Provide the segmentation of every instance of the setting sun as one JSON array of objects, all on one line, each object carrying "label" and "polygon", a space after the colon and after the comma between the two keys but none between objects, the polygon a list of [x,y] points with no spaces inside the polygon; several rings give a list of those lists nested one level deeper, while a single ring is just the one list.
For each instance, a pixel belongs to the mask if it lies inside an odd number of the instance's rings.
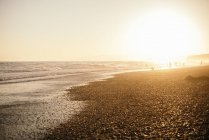
[{"label": "setting sun", "polygon": [[197,53],[199,48],[201,45],[201,34],[200,30],[195,22],[183,13],[181,13],[176,10],[164,8],[154,9],[150,11],[144,12],[138,19],[134,19],[127,31],[124,41],[123,51],[126,52],[130,59],[139,60],[145,60],[157,62],[161,62],[176,61],[194,53]]},{"label": "setting sun", "polygon": [[0,140],[7,140],[14,139],[18,140],[27,139],[51,140],[58,139],[62,140],[75,139],[177,139],[209,139],[209,87],[209,0],[0,0],[0,133]]}]

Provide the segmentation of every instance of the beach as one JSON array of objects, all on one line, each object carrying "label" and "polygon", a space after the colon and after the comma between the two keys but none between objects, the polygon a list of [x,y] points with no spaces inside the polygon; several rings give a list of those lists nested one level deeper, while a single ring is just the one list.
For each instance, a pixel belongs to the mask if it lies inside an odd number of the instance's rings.
[{"label": "beach", "polygon": [[138,140],[149,139],[153,140],[182,139],[209,140],[209,0],[87,0],[0,0],[0,112],[0,140],[83,140],[91,140],[134,139]]},{"label": "beach", "polygon": [[209,66],[173,69],[148,71],[130,72],[122,74],[118,74],[113,77],[103,81],[92,82],[87,85],[74,87],[68,90],[67,97],[69,100],[83,102],[85,105],[81,111],[66,122],[48,131],[48,133],[45,137],[45,139],[157,139],[161,138],[166,139],[209,139]]},{"label": "beach", "polygon": [[143,69],[143,64],[136,62],[1,62],[0,65],[0,139],[19,139],[24,140],[33,139],[42,139],[46,134],[48,129],[53,129],[69,120],[73,116],[83,109],[86,104],[81,101],[76,101],[70,100],[66,90],[72,88],[70,87],[85,85],[91,82],[100,80],[112,77],[113,74],[128,71]]}]

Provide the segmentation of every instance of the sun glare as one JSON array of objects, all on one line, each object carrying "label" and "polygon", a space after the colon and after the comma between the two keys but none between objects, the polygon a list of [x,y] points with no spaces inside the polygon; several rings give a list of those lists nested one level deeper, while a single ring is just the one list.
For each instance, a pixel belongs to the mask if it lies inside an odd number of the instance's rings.
[{"label": "sun glare", "polygon": [[190,54],[197,53],[199,47],[201,43],[201,35],[197,25],[186,16],[173,10],[167,9],[163,9],[157,10],[155,9],[141,16],[132,23],[125,35],[123,51],[128,55],[130,59],[139,60],[145,60],[162,63],[162,62],[175,61],[179,60]]}]

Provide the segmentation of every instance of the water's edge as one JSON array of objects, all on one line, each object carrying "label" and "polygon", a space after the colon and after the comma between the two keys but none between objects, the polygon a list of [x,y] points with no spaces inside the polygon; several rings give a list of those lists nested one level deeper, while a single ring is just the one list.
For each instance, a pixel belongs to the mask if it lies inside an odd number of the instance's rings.
[{"label": "water's edge", "polygon": [[[30,97],[23,97],[23,101],[17,102],[7,105],[0,105],[0,137],[7,139],[40,139],[44,137],[48,129],[51,129],[66,121],[75,114],[79,113],[85,106],[85,102],[79,101],[70,101],[66,98],[67,90],[75,86],[80,86],[87,85],[92,82],[106,80],[115,76],[116,74],[129,72],[134,71],[139,71],[137,70],[122,70],[120,71],[99,73],[90,73],[87,75],[83,75],[83,82],[77,82],[76,79],[77,75],[73,75],[76,77],[73,84],[72,75],[70,75],[71,81],[67,78],[63,86],[57,87],[55,88],[61,88],[53,94],[55,95],[42,99],[42,97],[35,100],[31,100],[29,103],[26,99],[24,103],[24,98],[32,98]],[[32,84],[36,86],[36,84],[41,87],[44,88],[38,84],[43,84],[43,81],[28,81],[26,85],[22,83],[13,83],[8,85],[13,85],[17,87],[20,85],[24,88],[28,88],[28,84]],[[46,83],[49,81],[45,81],[44,85],[45,84],[50,84],[50,86],[53,86],[53,83]],[[49,90],[48,92],[51,94]]]}]

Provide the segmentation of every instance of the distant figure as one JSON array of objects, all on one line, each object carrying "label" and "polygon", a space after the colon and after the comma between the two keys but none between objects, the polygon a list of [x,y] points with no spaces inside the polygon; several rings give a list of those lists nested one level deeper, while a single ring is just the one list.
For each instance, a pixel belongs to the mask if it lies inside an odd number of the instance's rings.
[{"label": "distant figure", "polygon": [[170,61],[169,63],[169,68],[173,67],[172,66],[172,63]]},{"label": "distant figure", "polygon": [[176,68],[178,65],[178,63],[176,62],[174,64]]},{"label": "distant figure", "polygon": [[154,67],[151,67],[151,70],[154,71]]},{"label": "distant figure", "polygon": [[148,68],[148,64],[145,64],[145,67]]}]

